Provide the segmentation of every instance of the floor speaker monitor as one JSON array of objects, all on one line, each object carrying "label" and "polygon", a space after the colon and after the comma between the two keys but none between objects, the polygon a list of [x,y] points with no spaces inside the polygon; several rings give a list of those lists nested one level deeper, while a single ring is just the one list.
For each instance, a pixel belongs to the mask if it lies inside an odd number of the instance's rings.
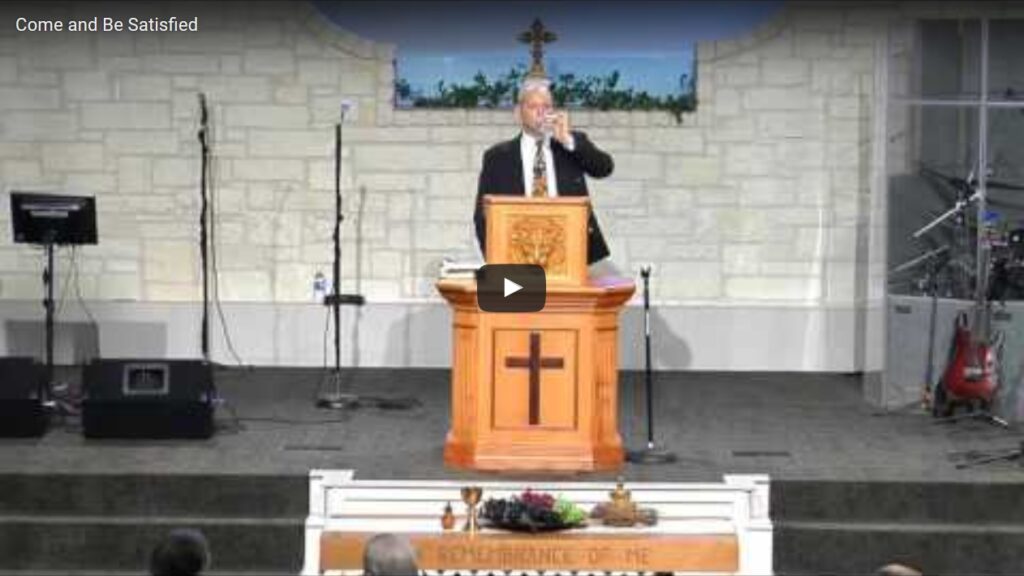
[{"label": "floor speaker monitor", "polygon": [[172,438],[195,439],[209,438],[213,433],[213,379],[211,365],[198,360],[120,359],[103,359],[93,361],[84,368],[83,383],[82,425],[84,435],[89,438]]}]

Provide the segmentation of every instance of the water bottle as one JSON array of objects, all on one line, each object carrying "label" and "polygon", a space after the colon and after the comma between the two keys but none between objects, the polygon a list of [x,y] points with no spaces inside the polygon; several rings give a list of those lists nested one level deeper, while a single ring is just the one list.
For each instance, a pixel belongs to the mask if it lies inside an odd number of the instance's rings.
[{"label": "water bottle", "polygon": [[314,277],[313,286],[313,291],[314,301],[318,303],[323,303],[326,295],[326,279],[322,272],[317,271]]}]

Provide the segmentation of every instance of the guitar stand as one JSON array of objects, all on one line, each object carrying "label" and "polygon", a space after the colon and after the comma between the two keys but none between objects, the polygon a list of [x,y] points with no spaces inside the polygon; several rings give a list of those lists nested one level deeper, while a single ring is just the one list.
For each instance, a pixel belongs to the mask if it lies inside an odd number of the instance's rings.
[{"label": "guitar stand", "polygon": [[981,420],[992,425],[1004,428],[1009,428],[1010,424],[1008,421],[998,416],[987,410],[974,410],[962,414],[939,418],[933,420],[934,424],[954,423],[965,420]]}]

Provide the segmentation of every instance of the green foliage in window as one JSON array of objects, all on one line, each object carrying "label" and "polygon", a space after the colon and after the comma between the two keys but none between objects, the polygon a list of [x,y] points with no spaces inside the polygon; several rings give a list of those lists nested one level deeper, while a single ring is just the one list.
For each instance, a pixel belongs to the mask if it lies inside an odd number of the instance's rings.
[{"label": "green foliage in window", "polygon": [[[696,110],[696,77],[683,74],[680,78],[680,91],[678,95],[654,96],[645,91],[619,87],[620,73],[615,71],[605,76],[593,76],[579,77],[570,73],[559,75],[552,83],[552,94],[556,107],[565,108],[608,110],[663,110],[671,113],[679,123],[684,112]],[[515,66],[507,73],[492,80],[479,72],[469,84],[447,84],[443,81],[438,83],[435,94],[427,96],[415,93],[406,79],[398,79],[395,84],[395,92],[398,105],[402,107],[431,108],[506,108],[514,105],[518,96],[518,89],[525,75],[525,68]]]}]

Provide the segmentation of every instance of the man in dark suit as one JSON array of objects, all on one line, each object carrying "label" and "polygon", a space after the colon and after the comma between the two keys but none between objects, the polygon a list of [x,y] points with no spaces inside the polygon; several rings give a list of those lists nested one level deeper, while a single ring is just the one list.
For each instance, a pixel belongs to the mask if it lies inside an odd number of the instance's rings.
[{"label": "man in dark suit", "polygon": [[[521,88],[516,114],[523,131],[516,138],[496,144],[485,152],[479,180],[474,220],[481,251],[486,254],[486,225],[483,207],[483,195],[494,194],[540,196],[588,196],[586,176],[602,178],[611,174],[614,166],[611,156],[597,148],[583,132],[570,130],[568,115],[565,111],[554,112],[548,82],[542,79],[528,79]],[[588,265],[609,257],[609,250],[592,211],[588,225]]]}]

